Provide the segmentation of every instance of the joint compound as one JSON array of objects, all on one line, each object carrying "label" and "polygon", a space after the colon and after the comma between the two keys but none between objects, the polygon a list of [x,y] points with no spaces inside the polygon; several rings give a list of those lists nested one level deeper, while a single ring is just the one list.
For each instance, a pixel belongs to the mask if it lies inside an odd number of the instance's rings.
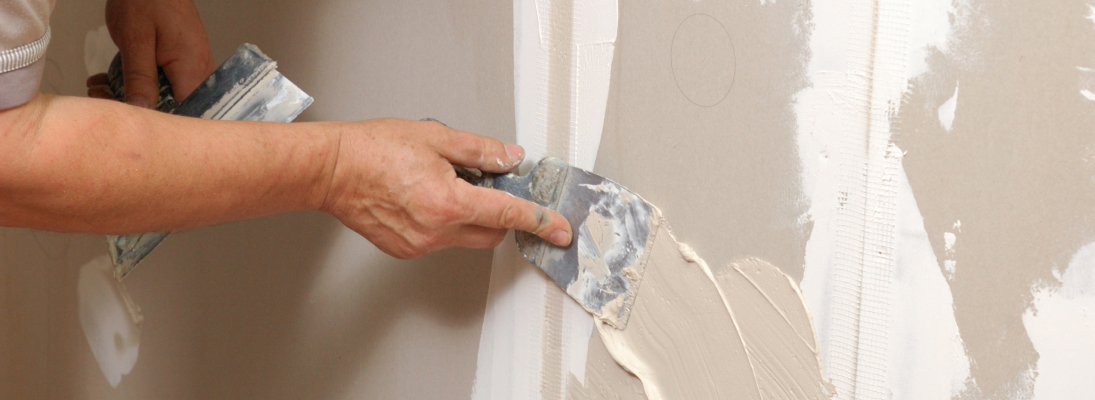
[{"label": "joint compound", "polygon": [[[686,244],[678,243],[666,222],[661,220],[627,328],[618,330],[600,321],[596,321],[596,329],[610,356],[624,369],[637,377],[648,399],[759,399],[764,398],[827,399],[834,389],[822,379],[818,346],[811,319],[797,285],[777,268],[759,259],[744,259],[722,268],[711,268]],[[618,377],[623,383],[605,385],[606,374],[587,373],[584,385],[572,379],[567,393],[583,393],[585,399],[618,398],[621,393],[638,393],[626,387],[637,383]],[[586,371],[604,371],[602,356],[591,348]],[[589,390],[608,386],[613,390]]]}]

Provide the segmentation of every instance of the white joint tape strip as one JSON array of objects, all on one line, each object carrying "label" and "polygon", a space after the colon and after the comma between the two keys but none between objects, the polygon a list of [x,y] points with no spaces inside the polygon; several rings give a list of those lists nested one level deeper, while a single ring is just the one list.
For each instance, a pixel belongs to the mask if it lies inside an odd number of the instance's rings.
[{"label": "white joint tape strip", "polygon": [[[555,156],[583,169],[593,169],[603,127],[618,20],[617,0],[515,0],[515,93],[517,142],[526,149],[526,163],[535,163],[545,156]],[[554,285],[549,279],[521,258],[511,239],[496,249],[472,399],[561,399],[566,397],[566,384],[570,374],[583,382],[587,347],[593,326],[592,317]]]},{"label": "white joint tape strip", "polygon": [[[832,123],[818,123],[817,128],[834,146],[829,150],[837,160],[835,167],[821,173],[835,178],[837,201],[828,205],[835,210],[831,221],[820,223],[814,229],[826,224],[835,236],[830,249],[831,275],[827,276],[827,300],[812,300],[813,304],[828,303],[827,309],[815,311],[820,319],[828,318],[818,326],[824,350],[823,358],[827,373],[836,388],[838,399],[880,399],[887,398],[889,343],[896,229],[897,191],[896,182],[900,172],[900,151],[890,143],[890,117],[899,104],[906,82],[907,47],[909,19],[909,0],[852,0],[848,2],[825,2],[828,12],[836,6],[851,8],[851,23],[847,25],[847,57],[842,74],[827,73],[816,77],[820,86],[837,85],[842,95],[833,110],[839,117]],[[816,252],[808,247],[808,260]]]}]

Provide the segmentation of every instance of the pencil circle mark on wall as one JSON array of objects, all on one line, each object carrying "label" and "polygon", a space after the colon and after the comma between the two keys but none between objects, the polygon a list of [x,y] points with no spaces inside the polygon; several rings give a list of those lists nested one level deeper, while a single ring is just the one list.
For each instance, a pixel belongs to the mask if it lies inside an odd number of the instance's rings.
[{"label": "pencil circle mark on wall", "polygon": [[702,107],[710,107],[721,103],[727,96],[734,82],[736,69],[736,59],[735,50],[730,36],[723,25],[715,18],[706,14],[694,14],[683,20],[675,31],[671,49],[671,67],[674,79],[682,94],[691,102]]}]

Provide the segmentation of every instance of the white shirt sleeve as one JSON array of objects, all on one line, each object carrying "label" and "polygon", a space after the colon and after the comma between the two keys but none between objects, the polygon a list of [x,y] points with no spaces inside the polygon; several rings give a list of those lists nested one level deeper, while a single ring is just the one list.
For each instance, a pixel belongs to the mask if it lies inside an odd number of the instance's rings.
[{"label": "white shirt sleeve", "polygon": [[16,107],[28,102],[38,91],[44,69],[44,57],[50,40],[49,17],[54,5],[54,0],[1,0],[0,5],[0,110]]}]

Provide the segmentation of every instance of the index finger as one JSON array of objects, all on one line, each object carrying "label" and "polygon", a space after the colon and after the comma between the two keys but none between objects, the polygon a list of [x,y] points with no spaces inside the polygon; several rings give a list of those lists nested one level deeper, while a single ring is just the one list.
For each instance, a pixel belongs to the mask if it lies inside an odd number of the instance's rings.
[{"label": "index finger", "polygon": [[505,173],[510,171],[520,164],[525,155],[523,147],[513,144],[506,144],[496,139],[490,137],[453,129],[436,121],[426,123],[438,123],[432,135],[428,137],[433,148],[451,163],[492,173]]},{"label": "index finger", "polygon": [[513,196],[501,190],[476,187],[461,181],[462,185],[458,193],[463,206],[471,212],[470,224],[492,228],[511,229],[529,232],[558,246],[568,246],[573,236],[571,226],[561,214],[527,200]]}]

